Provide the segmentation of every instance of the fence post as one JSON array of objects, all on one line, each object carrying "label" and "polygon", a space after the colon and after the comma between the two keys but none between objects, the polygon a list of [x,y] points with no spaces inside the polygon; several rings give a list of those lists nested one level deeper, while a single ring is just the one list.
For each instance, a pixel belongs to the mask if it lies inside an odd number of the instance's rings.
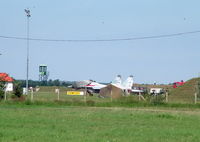
[{"label": "fence post", "polygon": [[57,98],[59,102],[60,98],[60,91],[59,88],[57,94],[59,95],[57,97],[59,98]]},{"label": "fence post", "polygon": [[195,95],[194,93],[195,96],[194,101],[195,105],[197,102],[197,93],[195,91]]},{"label": "fence post", "polygon": [[165,95],[166,99],[166,103],[168,103],[168,92],[166,92]]},{"label": "fence post", "polygon": [[139,96],[139,101],[141,101],[141,93],[139,92],[138,98]]},{"label": "fence post", "polygon": [[111,88],[111,102],[113,101],[113,94],[112,93],[113,93]]},{"label": "fence post", "polygon": [[60,89],[56,88],[58,89],[55,89],[55,93],[57,94],[57,99],[59,102],[60,98]]},{"label": "fence post", "polygon": [[87,88],[85,86],[85,88],[84,100],[85,104],[87,101]]},{"label": "fence post", "polygon": [[6,102],[7,98],[7,92],[5,90],[4,95],[4,99]]},{"label": "fence post", "polygon": [[143,101],[147,101],[146,100],[141,93],[142,92],[139,92],[139,97],[138,95],[139,98],[139,102],[142,98]]},{"label": "fence post", "polygon": [[31,101],[33,101],[33,88],[31,88]]}]

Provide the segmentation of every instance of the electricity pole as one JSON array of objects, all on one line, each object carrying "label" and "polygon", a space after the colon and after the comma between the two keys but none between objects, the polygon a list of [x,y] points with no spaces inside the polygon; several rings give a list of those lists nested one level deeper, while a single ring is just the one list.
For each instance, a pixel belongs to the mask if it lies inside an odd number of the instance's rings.
[{"label": "electricity pole", "polygon": [[25,9],[25,11],[27,18],[27,68],[26,72],[27,70],[26,74],[27,72],[26,77],[26,95],[28,95],[28,86],[29,72],[29,18],[31,17],[30,12],[30,10],[29,9]]}]

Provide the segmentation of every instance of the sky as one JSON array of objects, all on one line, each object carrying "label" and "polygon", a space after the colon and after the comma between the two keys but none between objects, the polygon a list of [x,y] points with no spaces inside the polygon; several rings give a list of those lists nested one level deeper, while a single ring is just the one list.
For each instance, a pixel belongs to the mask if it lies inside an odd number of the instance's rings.
[{"label": "sky", "polygon": [[[198,0],[139,0],[50,0],[16,0],[0,0],[0,36],[4,36],[27,37],[27,18],[24,9],[28,7],[31,11],[30,26],[30,38],[53,39],[78,39],[76,40],[128,38],[169,34],[200,30],[200,24],[199,9],[200,1]],[[39,80],[39,64],[47,64],[50,75],[48,79],[58,79],[68,81],[75,81],[91,79],[101,82],[111,82],[119,73],[124,80],[130,75],[134,75],[134,82],[139,83],[170,83],[175,81],[186,80],[197,77],[200,71],[199,61],[200,45],[200,33],[181,36],[140,40],[104,42],[58,42],[30,41],[30,49],[29,78],[35,80]],[[0,38],[0,72],[5,72],[17,79],[26,79],[26,57],[27,45],[26,40],[20,40]]]}]

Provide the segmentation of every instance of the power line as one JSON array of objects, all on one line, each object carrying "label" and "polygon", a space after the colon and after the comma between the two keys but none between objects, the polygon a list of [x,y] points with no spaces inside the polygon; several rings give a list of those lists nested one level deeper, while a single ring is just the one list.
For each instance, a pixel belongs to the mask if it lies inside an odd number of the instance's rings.
[{"label": "power line", "polygon": [[[81,39],[50,39],[34,38],[29,38],[29,40],[35,41],[52,42],[106,42],[123,41],[131,41],[136,40],[153,39],[164,38],[171,37],[182,36],[192,34],[196,34],[200,33],[200,30],[196,30],[196,31],[183,32],[177,33],[168,34],[158,35],[148,36],[136,37],[120,38],[103,39],[85,39],[87,40]],[[0,38],[8,39],[23,40],[27,40],[27,38],[23,37],[10,36],[6,36],[0,35]]]}]

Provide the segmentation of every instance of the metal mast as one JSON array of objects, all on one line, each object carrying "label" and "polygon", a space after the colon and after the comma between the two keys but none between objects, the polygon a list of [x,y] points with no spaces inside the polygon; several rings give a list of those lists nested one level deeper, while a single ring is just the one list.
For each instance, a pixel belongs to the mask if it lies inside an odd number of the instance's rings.
[{"label": "metal mast", "polygon": [[27,18],[27,68],[26,72],[27,70],[26,74],[27,72],[26,77],[26,95],[28,95],[28,86],[29,72],[29,18],[31,17],[30,12],[30,10],[29,9],[25,9],[25,11]]}]

